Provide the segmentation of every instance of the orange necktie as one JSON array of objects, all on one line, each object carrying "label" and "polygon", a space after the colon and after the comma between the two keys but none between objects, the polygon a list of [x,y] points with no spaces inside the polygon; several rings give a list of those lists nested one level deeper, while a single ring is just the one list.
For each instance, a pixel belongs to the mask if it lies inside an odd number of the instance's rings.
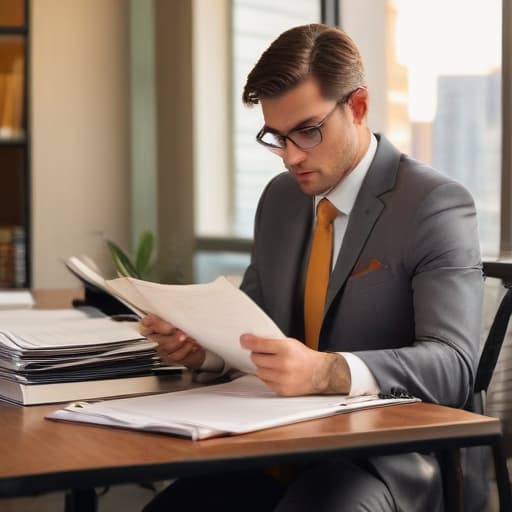
[{"label": "orange necktie", "polygon": [[333,240],[333,227],[332,223],[338,211],[328,199],[322,198],[317,207],[317,216],[312,245],[308,266],[306,278],[304,308],[305,342],[308,347],[317,350],[318,346],[318,340],[323,317],[328,284],[331,270],[331,264]]}]

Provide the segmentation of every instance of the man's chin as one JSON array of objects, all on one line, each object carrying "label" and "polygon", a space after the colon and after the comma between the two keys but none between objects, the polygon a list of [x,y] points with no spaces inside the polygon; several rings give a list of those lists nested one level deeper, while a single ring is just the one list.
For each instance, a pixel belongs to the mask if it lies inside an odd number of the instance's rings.
[{"label": "man's chin", "polygon": [[321,188],[316,179],[316,173],[311,172],[311,173],[296,174],[294,177],[297,183],[303,192],[308,195],[315,195],[319,192]]},{"label": "man's chin", "polygon": [[305,180],[301,181],[297,180],[297,183],[299,187],[304,194],[312,196],[319,195],[329,189],[329,187],[322,186],[322,185],[311,180]]}]

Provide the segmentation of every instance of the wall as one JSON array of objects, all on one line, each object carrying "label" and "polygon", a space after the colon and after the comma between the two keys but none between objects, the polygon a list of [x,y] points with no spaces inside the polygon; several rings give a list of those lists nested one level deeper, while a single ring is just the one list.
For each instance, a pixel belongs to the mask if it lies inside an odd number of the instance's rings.
[{"label": "wall", "polygon": [[49,288],[76,286],[77,282],[65,268],[61,260],[70,255],[89,254],[102,266],[108,266],[110,260],[101,237],[103,233],[126,247],[129,241],[129,127],[128,104],[128,15],[127,2],[123,0],[38,0],[31,3],[31,78],[32,168],[33,286]]},{"label": "wall", "polygon": [[381,133],[385,132],[387,115],[386,110],[386,90],[383,86],[387,81],[385,59],[382,58],[382,49],[386,42],[386,2],[371,0],[342,0],[340,12],[341,20],[341,28],[351,36],[359,47],[364,63],[370,99],[370,105],[368,119],[368,124],[372,131]]},{"label": "wall", "polygon": [[169,282],[177,279],[186,283],[192,281],[192,259],[194,248],[194,165],[193,142],[194,133],[193,118],[193,79],[192,56],[193,52],[192,17],[193,3],[180,0],[154,0],[155,41],[156,101],[157,122],[156,155],[158,182],[157,200],[158,204],[159,270],[159,280]]}]

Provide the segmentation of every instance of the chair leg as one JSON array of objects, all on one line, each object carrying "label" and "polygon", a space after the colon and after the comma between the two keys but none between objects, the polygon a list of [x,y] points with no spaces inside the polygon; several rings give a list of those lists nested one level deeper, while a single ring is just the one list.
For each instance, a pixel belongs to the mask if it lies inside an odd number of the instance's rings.
[{"label": "chair leg", "polygon": [[500,512],[510,512],[512,509],[512,497],[508,469],[506,462],[504,447],[502,438],[500,437],[498,441],[494,442],[492,446],[496,481],[498,492],[500,507]]}]

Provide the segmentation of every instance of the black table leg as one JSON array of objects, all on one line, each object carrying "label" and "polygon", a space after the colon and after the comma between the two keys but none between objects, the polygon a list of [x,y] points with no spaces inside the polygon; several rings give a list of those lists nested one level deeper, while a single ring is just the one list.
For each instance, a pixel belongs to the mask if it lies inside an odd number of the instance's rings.
[{"label": "black table leg", "polygon": [[65,512],[97,512],[97,497],[94,488],[91,489],[73,489],[67,492],[65,496]]}]

